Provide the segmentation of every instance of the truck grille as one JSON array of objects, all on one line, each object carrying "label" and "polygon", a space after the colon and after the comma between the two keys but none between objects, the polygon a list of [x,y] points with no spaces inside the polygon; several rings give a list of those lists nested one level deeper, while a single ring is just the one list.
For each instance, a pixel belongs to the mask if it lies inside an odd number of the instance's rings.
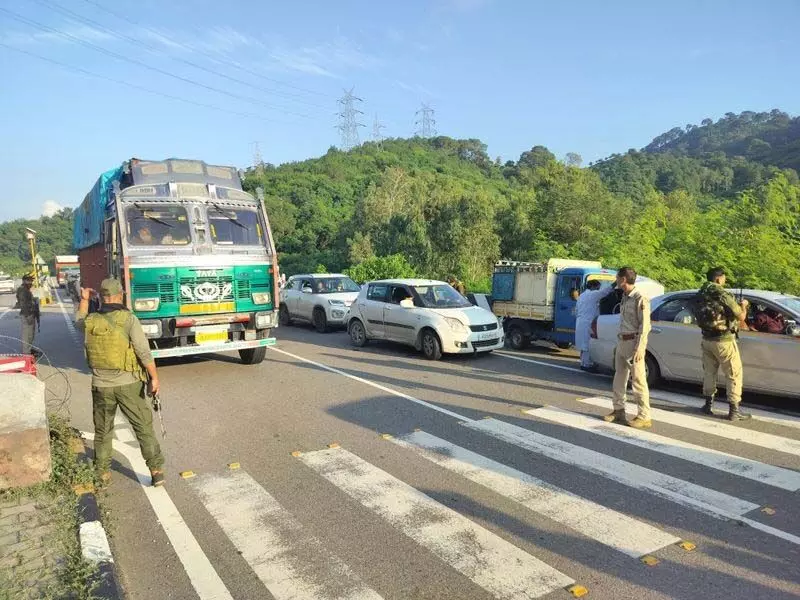
[{"label": "truck grille", "polygon": [[238,280],[236,283],[236,297],[240,300],[250,300],[252,292],[269,291],[270,286],[268,282],[252,282],[248,280]]},{"label": "truck grille", "polygon": [[497,322],[481,325],[471,325],[470,327],[471,331],[475,332],[479,332],[496,330],[498,326]]},{"label": "truck grille", "polygon": [[484,347],[493,346],[497,344],[500,338],[496,338],[492,339],[472,342],[473,348],[479,348]]},{"label": "truck grille", "polygon": [[134,283],[132,286],[132,291],[135,296],[158,296],[161,304],[170,303],[174,303],[176,299],[175,291],[172,283]]},{"label": "truck grille", "polygon": [[216,277],[184,277],[179,279],[181,302],[185,304],[227,301],[233,300],[234,296],[234,282],[232,276],[220,276]]}]

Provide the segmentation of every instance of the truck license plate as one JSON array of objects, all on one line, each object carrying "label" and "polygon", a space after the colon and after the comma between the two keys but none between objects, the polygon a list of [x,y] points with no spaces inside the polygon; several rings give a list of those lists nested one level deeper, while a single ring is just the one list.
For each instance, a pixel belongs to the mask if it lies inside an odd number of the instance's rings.
[{"label": "truck license plate", "polygon": [[209,331],[196,331],[195,336],[195,340],[197,344],[204,344],[226,342],[228,339],[228,334],[227,330],[213,330]]}]

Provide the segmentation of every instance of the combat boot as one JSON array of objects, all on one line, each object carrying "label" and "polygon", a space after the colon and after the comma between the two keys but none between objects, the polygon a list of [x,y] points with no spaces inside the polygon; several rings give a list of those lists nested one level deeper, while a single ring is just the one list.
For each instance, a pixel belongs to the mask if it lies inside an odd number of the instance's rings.
[{"label": "combat boot", "polygon": [[609,414],[603,417],[603,419],[605,422],[622,424],[627,426],[628,422],[624,408],[620,410],[614,410]]},{"label": "combat boot", "polygon": [[732,421],[739,421],[748,420],[752,418],[752,414],[741,412],[738,404],[731,404],[729,407],[729,412],[727,416],[727,420]]},{"label": "combat boot", "polygon": [[713,410],[714,396],[704,396],[705,402],[702,408],[701,407],[701,412],[707,415],[713,416],[714,414]]},{"label": "combat boot", "polygon": [[649,419],[645,419],[639,416],[638,416],[627,424],[633,428],[640,429],[648,429],[652,427],[652,421]]}]

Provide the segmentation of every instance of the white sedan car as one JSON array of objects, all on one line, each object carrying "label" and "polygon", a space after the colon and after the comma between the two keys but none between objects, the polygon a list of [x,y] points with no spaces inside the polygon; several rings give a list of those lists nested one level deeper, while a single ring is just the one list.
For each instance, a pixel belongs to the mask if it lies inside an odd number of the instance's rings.
[{"label": "white sedan car", "polygon": [[440,281],[415,279],[395,279],[369,282],[352,305],[347,320],[348,331],[353,345],[362,346],[370,339],[383,339],[403,343],[422,351],[428,360],[438,360],[443,353],[473,354],[502,348],[504,344],[504,334],[496,316],[486,309],[473,305],[448,284]]},{"label": "white sedan car", "polygon": [[305,321],[313,324],[317,331],[323,333],[329,331],[331,327],[344,325],[347,313],[352,303],[359,294],[360,288],[352,279],[342,274],[306,274],[291,276],[280,293],[279,320],[281,326],[289,325],[296,320]]},{"label": "white sedan car", "polygon": [[[800,398],[800,298],[770,291],[733,289],[732,293],[749,301],[747,323],[750,330],[739,332],[739,343],[744,369],[744,388],[755,392]],[[660,379],[677,380],[701,384],[703,379],[701,352],[701,332],[694,322],[693,311],[697,290],[686,290],[666,294],[653,299],[651,303],[652,330],[648,340],[646,363],[648,383],[653,387]],[[613,370],[619,320],[619,314],[599,316],[593,325],[590,353],[592,359],[598,366]],[[724,379],[720,376],[720,385],[724,385]],[[768,328],[774,333],[767,333]]]}]

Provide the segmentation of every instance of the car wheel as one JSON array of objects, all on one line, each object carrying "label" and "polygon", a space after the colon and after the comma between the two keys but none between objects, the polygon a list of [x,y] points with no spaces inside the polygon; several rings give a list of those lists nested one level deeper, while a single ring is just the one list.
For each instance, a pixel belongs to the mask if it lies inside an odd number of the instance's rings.
[{"label": "car wheel", "polygon": [[285,304],[281,304],[279,308],[279,324],[282,326],[291,326],[292,322],[288,308]]},{"label": "car wheel", "polygon": [[439,360],[442,355],[441,344],[437,335],[431,330],[425,330],[422,335],[421,345],[423,353],[426,359],[431,360]]},{"label": "car wheel", "polygon": [[661,378],[660,373],[660,369],[656,360],[651,354],[647,353],[645,356],[645,370],[646,380],[649,388],[655,387],[659,382]]},{"label": "car wheel", "polygon": [[266,347],[264,346],[253,348],[248,348],[239,350],[240,358],[243,364],[253,365],[261,363],[264,359],[266,355]]},{"label": "car wheel", "polygon": [[348,331],[352,344],[358,347],[363,347],[368,341],[363,323],[357,319],[350,320],[348,327]]},{"label": "car wheel", "polygon": [[313,313],[313,324],[317,332],[321,333],[325,333],[329,330],[327,322],[327,318],[324,310],[320,308],[316,308]]},{"label": "car wheel", "polygon": [[526,349],[530,344],[530,338],[526,336],[522,328],[518,326],[513,326],[508,330],[507,338],[511,347],[516,350]]}]

